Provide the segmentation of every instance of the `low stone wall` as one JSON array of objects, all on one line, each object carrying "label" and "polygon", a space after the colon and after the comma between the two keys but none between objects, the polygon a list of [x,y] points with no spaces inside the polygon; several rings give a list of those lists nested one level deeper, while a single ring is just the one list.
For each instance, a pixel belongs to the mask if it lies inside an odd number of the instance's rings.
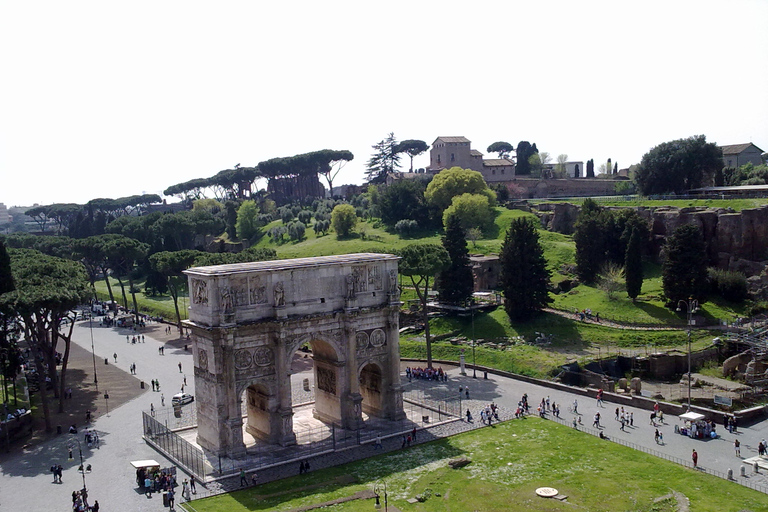
[{"label": "low stone wall", "polygon": [[8,421],[0,421],[0,444],[4,443],[6,439],[6,434],[5,429],[8,428],[8,436],[10,440],[14,440],[19,437],[29,434],[32,430],[32,416],[31,411],[27,411],[18,417]]}]

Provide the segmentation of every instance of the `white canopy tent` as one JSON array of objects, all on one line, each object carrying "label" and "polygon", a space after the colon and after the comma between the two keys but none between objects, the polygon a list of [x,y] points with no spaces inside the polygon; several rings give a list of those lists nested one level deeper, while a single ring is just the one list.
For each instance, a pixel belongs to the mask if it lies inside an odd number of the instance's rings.
[{"label": "white canopy tent", "polygon": [[705,418],[705,415],[690,411],[686,413],[679,416],[679,418],[683,420],[688,421],[694,422],[702,420]]}]

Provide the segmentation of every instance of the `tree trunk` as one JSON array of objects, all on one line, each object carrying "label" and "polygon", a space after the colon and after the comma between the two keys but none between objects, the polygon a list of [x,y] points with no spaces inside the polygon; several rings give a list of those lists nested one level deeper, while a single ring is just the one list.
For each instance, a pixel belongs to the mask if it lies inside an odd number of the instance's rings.
[{"label": "tree trunk", "polygon": [[107,287],[111,303],[115,303],[113,291],[110,283],[108,273],[106,268],[101,269],[103,270],[104,277]]},{"label": "tree trunk", "polygon": [[41,404],[43,411],[46,432],[51,432],[52,430],[50,409],[48,401],[45,378],[46,374],[45,363],[41,355],[40,336],[45,334],[43,328],[36,322],[32,316],[24,316],[25,326],[28,326],[27,335],[32,344],[31,349],[33,353],[38,376],[39,390]]},{"label": "tree trunk", "polygon": [[64,413],[64,401],[66,397],[65,389],[66,373],[70,351],[72,334],[77,316],[76,312],[73,317],[70,318],[69,331],[68,335],[66,336],[58,334],[58,322],[54,324],[53,331],[54,339],[57,336],[63,340],[65,345],[64,350],[64,354],[62,360],[62,364],[59,376],[59,413]]},{"label": "tree trunk", "polygon": [[174,306],[176,315],[177,327],[179,331],[181,337],[183,334],[183,328],[181,323],[181,319],[180,312],[178,304],[179,290],[176,286],[172,284],[170,278],[167,284],[169,284],[168,288],[174,303]]},{"label": "tree trunk", "polygon": [[134,287],[133,280],[129,273],[128,277],[129,281],[129,288],[132,298],[133,305],[134,309],[135,322],[137,329],[140,321],[139,317],[139,313],[135,290]]},{"label": "tree trunk", "polygon": [[116,276],[121,289],[123,301],[124,306],[127,311],[128,308],[128,303],[127,296],[125,291],[124,284],[121,279],[120,276]]}]

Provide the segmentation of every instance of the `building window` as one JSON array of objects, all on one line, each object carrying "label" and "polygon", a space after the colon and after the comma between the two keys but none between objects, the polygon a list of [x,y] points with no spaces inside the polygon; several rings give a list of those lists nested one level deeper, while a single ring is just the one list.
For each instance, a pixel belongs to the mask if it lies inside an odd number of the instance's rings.
[{"label": "building window", "polygon": [[452,163],[455,159],[455,156],[452,152],[451,157],[451,158]]},{"label": "building window", "polygon": [[440,164],[441,162],[441,157],[438,153],[437,158],[437,163]]},{"label": "building window", "polygon": [[502,176],[505,172],[505,169],[502,168],[501,171]]},{"label": "building window", "polygon": [[492,175],[495,175],[496,174],[496,170],[494,169],[492,169]]}]

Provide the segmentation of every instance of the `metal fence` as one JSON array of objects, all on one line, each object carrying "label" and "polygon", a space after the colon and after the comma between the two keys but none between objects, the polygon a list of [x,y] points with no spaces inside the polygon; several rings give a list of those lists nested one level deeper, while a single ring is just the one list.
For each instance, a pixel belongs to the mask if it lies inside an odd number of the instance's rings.
[{"label": "metal fence", "polygon": [[143,430],[145,440],[157,449],[165,454],[178,465],[202,480],[206,474],[210,473],[210,468],[207,464],[205,456],[202,450],[184,439],[155,418],[145,412],[143,416]]},{"label": "metal fence", "polygon": [[246,447],[244,457],[237,459],[217,457],[209,454],[180,435],[178,430],[194,428],[197,420],[195,407],[163,408],[143,413],[143,430],[146,441],[154,446],[201,481],[237,474],[242,469],[252,470],[287,462],[316,456],[329,452],[351,448],[373,442],[378,435],[383,437],[409,431],[416,425],[424,428],[436,423],[461,417],[461,401],[460,397],[436,396],[422,390],[408,390],[403,397],[403,408],[407,416],[399,421],[383,420],[371,416],[360,429],[348,429],[336,424],[326,424],[314,426],[294,426],[296,445],[282,448],[266,443],[257,443]]}]

